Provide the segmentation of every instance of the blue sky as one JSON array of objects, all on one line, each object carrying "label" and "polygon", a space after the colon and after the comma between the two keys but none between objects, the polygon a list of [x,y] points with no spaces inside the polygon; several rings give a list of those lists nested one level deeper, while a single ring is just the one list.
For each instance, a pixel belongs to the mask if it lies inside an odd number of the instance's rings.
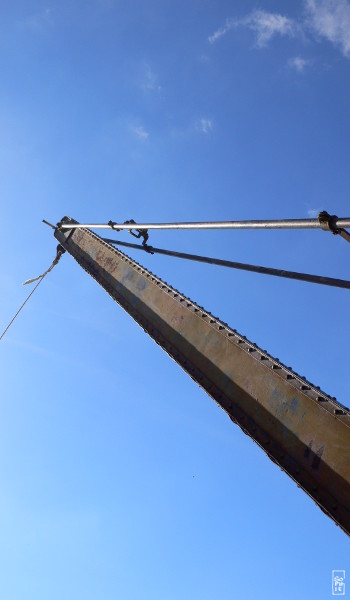
[{"label": "blue sky", "polygon": [[[349,217],[350,159],[350,4],[349,0],[261,1],[141,1],[94,0],[62,2],[2,2],[0,10],[0,181],[2,252],[0,315],[4,328],[29,291],[20,283],[45,271],[55,253],[55,239],[41,220],[57,221],[66,214],[82,222],[222,220],[315,217],[320,210]],[[2,381],[0,432],[0,600],[120,598],[129,600],[330,598],[332,569],[349,569],[349,540],[225,415],[66,254],[38,291],[1,343]],[[349,292],[136,253],[130,255],[344,404],[349,406]],[[151,232],[152,245],[245,262],[349,279],[348,243],[322,231],[246,232]]]}]

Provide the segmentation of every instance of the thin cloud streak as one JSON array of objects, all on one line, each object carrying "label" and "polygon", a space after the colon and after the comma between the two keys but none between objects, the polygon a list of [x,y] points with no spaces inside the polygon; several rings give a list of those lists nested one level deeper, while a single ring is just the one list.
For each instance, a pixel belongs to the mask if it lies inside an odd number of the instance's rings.
[{"label": "thin cloud streak", "polygon": [[[257,47],[261,48],[267,45],[275,36],[290,37],[302,36],[308,33],[317,38],[324,38],[340,49],[345,56],[350,58],[350,0],[304,0],[305,11],[300,21],[277,13],[273,13],[262,10],[256,10],[242,18],[227,18],[225,24],[208,37],[209,44],[214,44],[230,31],[241,27],[249,29],[255,33]],[[293,66],[301,72],[306,65],[299,61]]]},{"label": "thin cloud streak", "polygon": [[232,29],[240,27],[245,27],[255,32],[258,47],[264,47],[275,35],[294,37],[298,30],[298,25],[294,20],[277,13],[271,13],[261,10],[256,10],[242,19],[227,19],[225,25],[208,37],[209,42],[212,44],[225,35]]},{"label": "thin cloud streak", "polygon": [[233,28],[238,26],[239,21],[237,20],[231,19],[227,19],[225,25],[217,30],[211,35],[208,37],[208,41],[212,44],[225,35]]}]

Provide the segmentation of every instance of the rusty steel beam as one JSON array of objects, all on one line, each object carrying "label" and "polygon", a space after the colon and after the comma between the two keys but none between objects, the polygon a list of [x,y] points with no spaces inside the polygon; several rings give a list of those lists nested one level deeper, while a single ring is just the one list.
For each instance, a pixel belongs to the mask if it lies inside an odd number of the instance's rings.
[{"label": "rusty steel beam", "polygon": [[[350,412],[346,408],[228,326],[89,230],[83,228],[67,229],[55,229],[55,238],[76,260],[139,324],[216,402],[242,430],[254,440],[274,462],[278,464],[315,502],[331,518],[350,536]],[[63,222],[74,225],[75,221],[66,217]]]}]

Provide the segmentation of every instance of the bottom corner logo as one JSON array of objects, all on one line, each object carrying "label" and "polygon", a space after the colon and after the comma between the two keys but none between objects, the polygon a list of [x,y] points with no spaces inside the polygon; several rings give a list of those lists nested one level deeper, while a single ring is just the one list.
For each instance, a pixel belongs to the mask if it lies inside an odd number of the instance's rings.
[{"label": "bottom corner logo", "polygon": [[345,570],[332,570],[332,595],[345,595]]}]

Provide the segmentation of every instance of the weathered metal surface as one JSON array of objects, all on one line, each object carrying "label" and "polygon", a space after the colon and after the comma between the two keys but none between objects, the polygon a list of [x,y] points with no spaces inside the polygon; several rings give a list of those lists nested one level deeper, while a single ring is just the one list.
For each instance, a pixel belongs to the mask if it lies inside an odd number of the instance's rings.
[{"label": "weathered metal surface", "polygon": [[259,444],[270,458],[282,468],[346,533],[350,535],[350,411],[324,393],[209,313],[87,229],[55,230],[55,237],[76,260],[217,403],[241,429]]}]

